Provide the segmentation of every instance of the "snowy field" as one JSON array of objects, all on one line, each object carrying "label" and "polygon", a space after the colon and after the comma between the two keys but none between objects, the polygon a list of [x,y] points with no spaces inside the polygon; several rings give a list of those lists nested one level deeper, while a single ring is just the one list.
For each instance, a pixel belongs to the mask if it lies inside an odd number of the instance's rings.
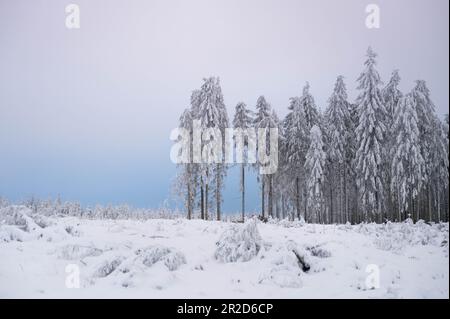
[{"label": "snowy field", "polygon": [[[21,206],[9,206],[0,210],[0,298],[255,298],[449,298],[448,223],[429,225],[422,223],[342,225],[315,225],[284,221],[263,223],[253,218],[244,224],[184,219],[115,220],[92,220],[73,217],[46,217]],[[368,277],[378,272],[367,273],[374,267],[379,269],[379,288],[369,290],[366,282]],[[76,272],[76,264],[79,270],[79,288],[67,288],[77,282],[72,280]]]}]

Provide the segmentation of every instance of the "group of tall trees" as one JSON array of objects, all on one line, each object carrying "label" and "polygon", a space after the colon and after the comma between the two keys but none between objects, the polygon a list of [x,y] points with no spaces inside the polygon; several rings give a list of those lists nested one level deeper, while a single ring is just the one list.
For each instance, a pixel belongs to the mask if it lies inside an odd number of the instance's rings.
[{"label": "group of tall trees", "polygon": [[[200,89],[193,91],[190,105],[180,117],[180,127],[188,129],[191,135],[191,142],[197,138],[203,141],[201,152],[210,153],[208,145],[213,139],[225,139],[225,129],[231,125],[236,129],[264,129],[267,135],[270,128],[278,128],[278,169],[272,174],[261,174],[256,170],[261,189],[261,217],[300,219],[316,223],[357,223],[365,221],[383,222],[387,220],[400,221],[409,217],[415,220],[448,221],[449,215],[448,188],[449,184],[448,167],[449,130],[448,114],[443,122],[438,118],[425,81],[419,79],[411,92],[404,94],[399,90],[400,76],[398,70],[394,70],[389,81],[384,86],[376,69],[376,54],[369,47],[363,71],[357,80],[359,93],[354,103],[349,101],[343,75],[338,77],[324,113],[319,112],[307,82],[300,97],[290,97],[287,115],[281,121],[263,95],[257,99],[255,112],[251,111],[243,101],[236,105],[233,121],[229,122],[219,79],[214,77],[205,79]],[[221,155],[223,163],[196,163],[193,158],[195,152],[190,152],[190,163],[180,164],[180,170],[175,187],[184,200],[188,218],[192,218],[195,210],[204,219],[221,218],[222,191],[227,170],[224,151]],[[240,164],[240,182],[242,219],[245,219],[245,174],[248,169],[257,169],[259,164],[248,164],[244,162]],[[207,138],[195,135],[194,122],[202,129],[219,128],[223,135],[206,134]],[[244,153],[252,141],[243,136]],[[267,140],[262,151],[266,151],[273,147]]]}]

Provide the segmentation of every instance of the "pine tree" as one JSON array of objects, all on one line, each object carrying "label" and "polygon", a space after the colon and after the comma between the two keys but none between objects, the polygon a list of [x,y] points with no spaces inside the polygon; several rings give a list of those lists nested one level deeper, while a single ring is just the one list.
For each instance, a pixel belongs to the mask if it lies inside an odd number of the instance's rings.
[{"label": "pine tree", "polygon": [[368,220],[370,215],[377,216],[381,222],[381,212],[383,200],[384,187],[382,177],[382,159],[385,128],[384,124],[386,113],[380,91],[379,87],[381,83],[380,77],[375,68],[376,63],[375,59],[376,55],[369,46],[365,65],[365,69],[358,79],[359,84],[358,88],[361,92],[356,101],[358,109],[359,122],[356,129],[357,143],[357,150],[355,158],[355,163],[357,174],[357,184],[359,189],[361,202],[364,210],[365,219]]},{"label": "pine tree", "polygon": [[[241,102],[236,105],[235,113],[233,121],[233,125],[235,129],[247,130],[251,128],[253,124],[253,120],[251,111],[247,109],[245,103]],[[248,138],[243,138],[243,144],[244,148],[242,151],[244,152],[243,157],[243,161],[241,164],[241,178],[240,182],[241,198],[241,207],[242,221],[245,222],[245,170],[246,166],[245,162],[247,159],[245,155],[246,151],[248,151]]]},{"label": "pine tree", "polygon": [[193,97],[197,95],[199,91],[193,91],[191,98],[191,106],[184,111],[180,117],[179,122],[179,128],[187,130],[189,133],[189,144],[183,146],[189,148],[182,151],[184,152],[188,152],[188,163],[184,163],[178,164],[180,171],[175,181],[174,190],[178,196],[184,197],[185,207],[187,211],[187,218],[190,219],[193,217],[194,205],[196,195],[199,182],[199,165],[193,161],[193,120],[196,115],[197,100]]},{"label": "pine tree", "polygon": [[435,116],[433,122],[433,141],[430,147],[430,163],[431,167],[430,170],[431,174],[428,183],[431,192],[428,196],[429,204],[428,219],[430,222],[434,220],[433,216],[433,212],[436,212],[436,221],[441,221],[441,197],[448,197],[448,189],[449,177],[448,144],[448,134],[445,133],[445,126],[437,116]]},{"label": "pine tree", "polygon": [[286,164],[284,170],[284,174],[288,176],[291,183],[293,182],[294,203],[297,218],[300,219],[301,213],[300,202],[303,185],[299,184],[305,178],[304,166],[306,153],[309,147],[309,129],[301,101],[298,97],[290,98],[289,112],[285,118],[283,123],[284,141],[282,151],[284,154]]},{"label": "pine tree", "polygon": [[395,69],[392,73],[391,78],[387,85],[383,89],[381,93],[382,95],[386,110],[387,124],[389,128],[393,124],[397,106],[399,101],[403,96],[402,92],[398,88],[401,79],[399,75],[399,71]]},{"label": "pine tree", "polygon": [[401,98],[398,104],[395,116],[394,127],[393,131],[395,132],[396,139],[393,147],[395,151],[392,160],[392,174],[391,191],[398,195],[398,221],[402,221],[401,212],[406,213],[410,208],[412,202],[418,195],[423,183],[423,174],[425,163],[420,151],[419,144],[419,139],[420,135],[418,127],[418,117],[414,105],[412,96],[409,94]]},{"label": "pine tree", "polygon": [[313,213],[311,220],[314,222],[324,222],[322,217],[323,195],[322,185],[323,183],[323,170],[325,163],[326,155],[323,148],[322,134],[320,128],[315,124],[311,129],[310,135],[311,141],[308,151],[306,155],[305,168],[307,175],[308,203],[309,210]]},{"label": "pine tree", "polygon": [[319,125],[319,116],[315,102],[313,96],[309,93],[310,86],[308,82],[306,82],[306,84],[303,89],[303,93],[300,99],[300,103],[302,106],[302,108],[305,113],[306,122],[308,126],[308,129],[310,129],[315,125]]},{"label": "pine tree", "polygon": [[[257,100],[256,107],[256,112],[254,122],[254,126],[257,131],[257,137],[259,129],[264,129],[266,134],[265,133],[266,139],[266,148],[270,148],[270,144],[267,137],[268,129],[274,127],[274,124],[271,118],[271,106],[266,100],[264,96],[260,96]],[[267,176],[263,174],[259,174],[258,177],[261,182],[261,214],[263,218],[265,218],[266,206],[265,200],[266,194],[266,188],[265,190],[266,184]],[[257,139],[257,151],[259,152],[259,147],[260,143]]]},{"label": "pine tree", "polygon": [[[269,189],[268,194],[268,215],[274,218],[274,203],[277,205],[277,198],[274,198],[274,193],[278,189],[277,185],[274,185],[279,178],[280,173],[278,169],[274,174],[268,174],[267,178],[268,178]],[[282,131],[281,124],[275,110],[272,110],[270,115],[269,128],[276,128],[278,131],[278,140],[277,142],[280,146],[282,137]],[[278,212],[278,206],[276,205],[277,212]],[[269,139],[267,139],[267,143],[269,143]],[[269,147],[273,147],[270,144]],[[277,213],[277,219],[279,217]]]},{"label": "pine tree", "polygon": [[[222,143],[222,163],[216,163],[214,168],[215,190],[216,217],[217,220],[221,220],[221,205],[223,201],[222,192],[227,171],[227,166],[225,163],[225,143]],[[216,94],[217,108],[219,113],[219,117],[217,125],[221,132],[221,138],[223,142],[225,139],[225,130],[229,125],[229,121],[226,107],[225,105],[219,78],[216,78]]]},{"label": "pine tree", "polygon": [[[394,119],[399,100],[402,98],[403,94],[398,88],[400,81],[399,71],[394,69],[390,80],[386,86],[381,91],[386,110],[385,124],[386,130],[386,137],[383,157],[384,159],[383,166],[384,180],[387,185],[391,185],[392,178],[391,176],[394,149],[396,135],[394,129]],[[385,212],[386,211],[392,212],[390,218],[394,218],[393,212],[395,208],[393,204],[393,195],[396,192],[392,192],[390,187],[386,187],[386,196],[385,194],[386,202]]]},{"label": "pine tree", "polygon": [[[212,77],[205,79],[201,88],[194,98],[197,102],[197,119],[200,120],[201,129],[216,128],[220,129],[222,142],[224,140],[225,128],[228,127],[228,119],[220,84],[219,78]],[[222,143],[222,163],[208,164],[201,164],[201,205],[203,213],[203,218],[209,219],[209,211],[210,197],[209,199],[210,184],[213,183],[215,194],[216,212],[216,216],[220,221],[221,215],[221,206],[222,198],[221,193],[223,186],[223,182],[226,171],[226,166],[224,163],[224,143]]]},{"label": "pine tree", "polygon": [[349,220],[348,209],[348,198],[347,179],[350,172],[351,153],[353,152],[351,145],[353,125],[350,110],[350,106],[347,100],[346,88],[342,76],[339,76],[336,81],[334,91],[329,100],[329,105],[326,112],[326,124],[329,134],[328,151],[329,155],[330,169],[329,169],[331,181],[330,189],[331,201],[330,214],[333,219],[333,210],[332,193],[334,189],[339,190],[339,218],[345,217],[346,222]]},{"label": "pine tree", "polygon": [[[432,190],[434,177],[433,172],[434,161],[433,156],[433,146],[435,142],[440,140],[435,136],[436,132],[436,123],[437,121],[435,113],[435,107],[430,97],[430,92],[424,80],[418,80],[412,91],[412,95],[418,118],[418,124],[420,135],[420,148],[422,156],[425,162],[425,168],[424,177],[426,186],[422,197],[426,197],[427,204],[423,206],[427,210],[430,217],[432,213]],[[421,217],[419,209],[420,205],[417,205],[417,218],[420,219]]]}]

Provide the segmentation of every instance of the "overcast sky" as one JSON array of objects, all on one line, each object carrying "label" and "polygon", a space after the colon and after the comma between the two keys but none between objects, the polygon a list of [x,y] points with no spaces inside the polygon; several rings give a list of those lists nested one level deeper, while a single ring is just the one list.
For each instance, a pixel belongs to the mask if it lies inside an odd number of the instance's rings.
[{"label": "overcast sky", "polygon": [[[17,201],[31,195],[45,197],[61,195],[63,199],[80,201],[84,204],[127,202],[136,206],[157,207],[169,196],[170,183],[176,169],[169,159],[169,131],[177,125],[178,117],[189,102],[190,92],[200,86],[203,78],[211,75],[220,76],[226,104],[231,115],[237,102],[243,101],[253,109],[258,96],[263,94],[281,116],[285,116],[289,97],[301,94],[302,87],[307,80],[318,105],[323,111],[337,75],[344,75],[351,100],[356,97],[356,79],[363,68],[364,56],[369,44],[379,55],[377,68],[386,83],[393,69],[399,69],[402,80],[400,87],[405,92],[412,88],[416,79],[426,79],[440,116],[448,112],[449,98],[449,31],[448,0],[398,0],[394,1],[332,0],[167,0],[155,1],[71,0],[81,7],[81,28],[69,30],[65,26],[65,7],[70,1],[44,0],[0,0],[0,195]],[[225,211],[239,210],[237,178],[232,172],[227,184]],[[367,29],[365,6],[374,2],[380,6],[380,29]],[[257,209],[258,198],[255,187],[247,200],[251,208]]]}]

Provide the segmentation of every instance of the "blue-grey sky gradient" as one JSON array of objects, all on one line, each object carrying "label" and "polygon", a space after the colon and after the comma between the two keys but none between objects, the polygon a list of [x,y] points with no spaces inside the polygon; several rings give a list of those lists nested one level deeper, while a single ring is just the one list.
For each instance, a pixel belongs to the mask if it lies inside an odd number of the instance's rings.
[{"label": "blue-grey sky gradient", "polygon": [[[449,21],[447,0],[386,0],[382,1],[344,0],[151,0],[147,1],[89,0],[70,0],[81,7],[81,29],[71,31],[65,27],[65,6],[71,2],[56,0],[0,0],[0,195],[16,201],[32,195],[45,198],[60,195],[63,199],[78,200],[85,205],[97,203],[129,203],[136,206],[157,207],[170,195],[169,189],[176,167],[169,160],[169,131],[177,125],[179,115],[188,105],[191,91],[199,87],[203,77],[213,75],[220,76],[226,104],[231,118],[236,102],[243,101],[253,108],[259,95],[263,94],[281,116],[285,116],[289,97],[301,94],[302,87],[307,80],[318,105],[323,110],[330,95],[337,75],[344,75],[351,100],[356,97],[356,79],[363,68],[364,54],[370,44],[379,55],[377,68],[385,82],[393,70],[399,68],[402,79],[400,87],[405,92],[412,88],[416,79],[426,79],[440,117],[448,112],[449,94]],[[232,171],[226,185],[225,211],[237,211],[239,206],[238,176]],[[381,29],[367,29],[365,25],[365,6],[370,3],[379,4],[381,12]],[[247,201],[251,209],[258,209],[257,185],[252,181]]]}]

